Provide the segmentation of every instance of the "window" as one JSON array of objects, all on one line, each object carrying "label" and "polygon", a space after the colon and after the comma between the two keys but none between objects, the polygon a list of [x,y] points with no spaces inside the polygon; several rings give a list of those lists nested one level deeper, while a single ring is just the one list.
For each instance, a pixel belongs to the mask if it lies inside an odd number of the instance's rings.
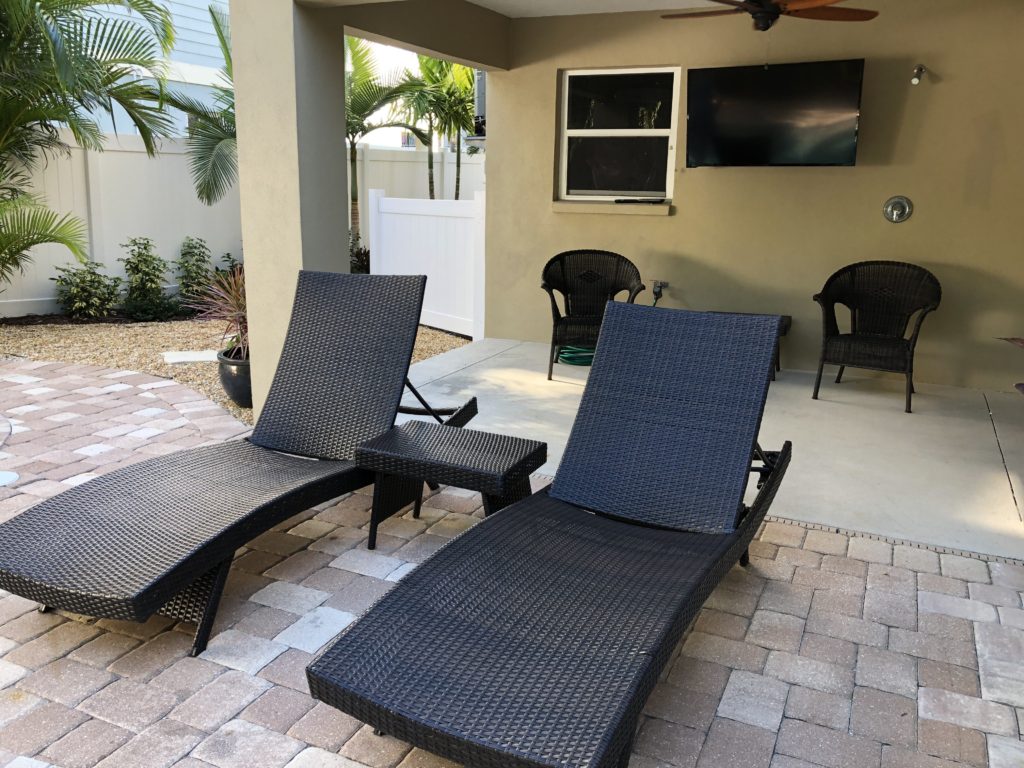
[{"label": "window", "polygon": [[642,69],[577,70],[563,72],[562,88],[559,199],[571,200],[671,199],[674,174],[680,68],[646,68]]}]

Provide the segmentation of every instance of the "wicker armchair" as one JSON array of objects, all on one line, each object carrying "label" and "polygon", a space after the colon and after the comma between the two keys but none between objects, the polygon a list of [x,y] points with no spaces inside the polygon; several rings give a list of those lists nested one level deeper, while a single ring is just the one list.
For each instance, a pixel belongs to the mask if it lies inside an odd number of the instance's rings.
[{"label": "wicker armchair", "polygon": [[[823,339],[821,356],[812,398],[817,400],[825,363],[839,365],[836,383],[840,383],[846,366],[905,374],[906,380],[906,412],[911,413],[914,351],[924,317],[939,306],[942,288],[934,275],[924,268],[909,263],[886,261],[866,261],[844,267],[829,278],[822,291],[812,298],[821,306],[823,315]],[[840,333],[835,308],[838,303],[846,306],[851,312],[850,332]]]},{"label": "wicker armchair", "polygon": [[[551,381],[553,367],[562,347],[568,345],[592,347],[596,345],[607,302],[623,292],[628,292],[627,303],[633,303],[637,295],[645,289],[639,271],[633,263],[619,254],[601,250],[583,249],[559,253],[546,263],[542,275],[542,288],[549,294],[553,319],[553,329],[547,379]],[[556,291],[563,295],[564,315],[560,309],[555,296]]]}]

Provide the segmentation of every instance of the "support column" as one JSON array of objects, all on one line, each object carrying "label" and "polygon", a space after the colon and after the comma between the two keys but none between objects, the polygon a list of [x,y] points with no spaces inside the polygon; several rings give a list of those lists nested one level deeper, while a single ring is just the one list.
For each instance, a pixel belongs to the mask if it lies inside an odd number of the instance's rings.
[{"label": "support column", "polygon": [[284,340],[297,273],[301,269],[348,272],[347,225],[348,186],[344,134],[344,29],[339,20],[321,9],[296,5],[290,0],[230,0],[237,114],[242,227],[251,346],[254,405],[257,413],[264,402]]}]

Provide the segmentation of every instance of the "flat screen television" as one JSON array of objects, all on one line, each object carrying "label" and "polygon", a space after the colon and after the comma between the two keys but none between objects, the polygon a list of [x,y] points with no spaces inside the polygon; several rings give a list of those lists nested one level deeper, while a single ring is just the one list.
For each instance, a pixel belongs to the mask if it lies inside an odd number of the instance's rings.
[{"label": "flat screen television", "polygon": [[718,166],[853,166],[856,160],[864,59],[688,70],[687,99],[687,167]]}]

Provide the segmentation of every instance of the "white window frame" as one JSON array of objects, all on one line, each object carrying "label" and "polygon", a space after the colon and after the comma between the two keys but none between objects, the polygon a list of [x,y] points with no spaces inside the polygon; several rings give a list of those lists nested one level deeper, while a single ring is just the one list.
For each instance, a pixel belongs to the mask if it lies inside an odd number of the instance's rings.
[{"label": "white window frame", "polygon": [[[573,137],[668,137],[665,191],[665,202],[671,202],[674,190],[676,146],[680,104],[680,93],[682,74],[682,67],[621,67],[617,68],[563,70],[561,80],[561,117],[559,125],[559,164],[558,199],[569,201],[601,201],[611,203],[620,199],[640,200],[649,198],[638,195],[621,195],[617,196],[569,194],[567,181],[569,140]],[[569,81],[571,77],[583,75],[628,75],[662,73],[673,73],[671,122],[669,127],[664,129],[568,129]]]}]

